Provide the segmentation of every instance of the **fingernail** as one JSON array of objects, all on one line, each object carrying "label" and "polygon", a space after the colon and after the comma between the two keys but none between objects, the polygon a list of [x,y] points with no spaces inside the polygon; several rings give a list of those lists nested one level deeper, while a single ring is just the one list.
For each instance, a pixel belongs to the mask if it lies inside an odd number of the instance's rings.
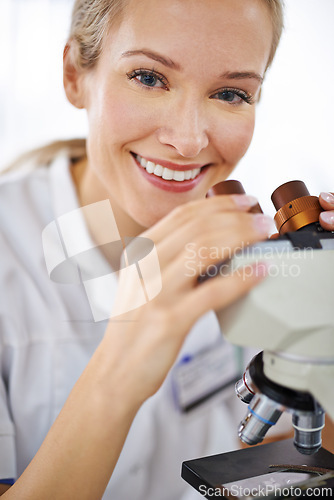
[{"label": "fingernail", "polygon": [[327,212],[322,212],[320,213],[320,217],[321,221],[326,223],[327,224],[328,224],[334,228],[334,213],[329,211]]},{"label": "fingernail", "polygon": [[238,195],[232,195],[235,202],[239,207],[244,208],[248,208],[256,205],[257,203],[258,205],[258,201],[256,197],[250,195],[246,195],[240,194]]},{"label": "fingernail", "polygon": [[273,221],[271,217],[261,214],[255,214],[254,217],[254,223],[256,230],[260,232],[261,234],[266,235],[272,234],[276,229],[275,229]]},{"label": "fingernail", "polygon": [[334,195],[330,193],[326,192],[321,192],[320,195],[323,200],[329,203],[334,205]]}]

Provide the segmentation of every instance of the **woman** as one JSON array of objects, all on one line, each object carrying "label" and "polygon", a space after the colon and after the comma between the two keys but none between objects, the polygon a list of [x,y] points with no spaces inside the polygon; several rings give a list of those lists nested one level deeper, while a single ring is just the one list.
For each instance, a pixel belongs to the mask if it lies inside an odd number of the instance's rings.
[{"label": "woman", "polygon": [[[268,217],[247,212],[256,200],[246,195],[205,198],[210,188],[227,177],[248,148],[253,133],[255,108],[265,73],[274,56],[282,28],[281,7],[279,0],[202,0],[90,1],[75,1],[71,35],[64,52],[64,84],[67,97],[74,106],[87,109],[89,128],[87,155],[57,155],[51,166],[20,177],[2,181],[0,212],[12,210],[11,224],[3,223],[2,255],[6,265],[2,272],[1,433],[1,478],[18,478],[13,486],[3,484],[4,498],[63,499],[104,498],[179,499],[192,494],[179,478],[180,461],[203,454],[213,416],[211,407],[188,418],[172,405],[173,370],[169,371],[179,355],[195,353],[215,344],[219,335],[209,311],[225,307],[256,285],[265,275],[265,268],[259,264],[246,280],[236,276],[213,279],[197,287],[197,276],[186,274],[186,243],[222,249],[219,255],[197,257],[198,268],[217,262],[243,243],[251,244],[267,237],[272,225]],[[108,199],[121,237],[142,235],[154,242],[159,258],[162,282],[161,292],[143,306],[133,309],[130,298],[121,316],[111,317],[110,322],[92,322],[85,294],[72,284],[53,284],[46,272],[40,240],[42,230],[63,215]],[[325,211],[320,218],[324,227],[333,229],[333,198],[327,193],[320,200]],[[93,243],[103,241],[105,225],[89,220],[85,221]],[[101,247],[101,258],[110,257]],[[226,450],[232,445],[226,436]],[[229,424],[227,404],[225,424]],[[15,249],[24,241],[19,253]]]}]

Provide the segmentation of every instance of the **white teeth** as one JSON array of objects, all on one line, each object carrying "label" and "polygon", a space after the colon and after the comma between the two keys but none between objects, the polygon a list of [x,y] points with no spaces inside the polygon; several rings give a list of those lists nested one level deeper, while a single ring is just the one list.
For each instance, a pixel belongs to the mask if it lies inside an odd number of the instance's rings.
[{"label": "white teeth", "polygon": [[193,169],[191,172],[191,179],[195,178],[199,173],[201,169],[200,168],[198,169]]},{"label": "white teeth", "polygon": [[153,172],[155,176],[161,177],[163,173],[163,167],[161,165],[157,164],[155,167],[154,172]]},{"label": "white teeth", "polygon": [[163,179],[167,180],[171,180],[173,179],[174,171],[169,169],[165,167],[163,170],[162,177]]},{"label": "white teeth", "polygon": [[146,160],[138,155],[136,155],[136,159],[141,166],[145,168],[148,173],[161,177],[166,180],[173,180],[181,182],[187,180],[194,179],[201,172],[201,168],[190,170],[180,171],[172,170],[166,167],[162,167],[162,166],[151,161]]},{"label": "white teeth", "polygon": [[149,173],[153,173],[156,165],[152,162],[151,161],[147,161],[146,167],[146,171]]},{"label": "white teeth", "polygon": [[179,181],[183,181],[185,178],[185,172],[183,171],[174,171],[173,180]]}]

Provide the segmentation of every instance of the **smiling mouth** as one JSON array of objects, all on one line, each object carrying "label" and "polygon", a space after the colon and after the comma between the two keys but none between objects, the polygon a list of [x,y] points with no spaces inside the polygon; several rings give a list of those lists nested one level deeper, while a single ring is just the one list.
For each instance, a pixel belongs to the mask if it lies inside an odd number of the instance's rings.
[{"label": "smiling mouth", "polygon": [[169,180],[181,182],[195,179],[201,172],[202,168],[197,168],[190,170],[173,170],[156,163],[149,161],[137,154],[132,153],[137,162],[141,167],[145,169],[147,173],[151,174],[154,176],[159,177],[165,180]]}]

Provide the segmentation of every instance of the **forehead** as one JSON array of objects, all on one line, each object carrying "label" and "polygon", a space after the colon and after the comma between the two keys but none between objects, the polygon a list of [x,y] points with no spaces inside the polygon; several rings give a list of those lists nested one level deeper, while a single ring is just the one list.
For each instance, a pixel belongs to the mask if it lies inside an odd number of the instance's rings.
[{"label": "forehead", "polygon": [[243,70],[250,65],[260,72],[264,73],[271,46],[273,32],[269,9],[264,0],[128,0],[121,23],[111,33],[109,50],[116,56],[126,50],[133,50],[145,48],[152,49],[170,57],[183,65],[196,63],[206,66],[219,61],[228,65],[234,64],[234,70]]}]

